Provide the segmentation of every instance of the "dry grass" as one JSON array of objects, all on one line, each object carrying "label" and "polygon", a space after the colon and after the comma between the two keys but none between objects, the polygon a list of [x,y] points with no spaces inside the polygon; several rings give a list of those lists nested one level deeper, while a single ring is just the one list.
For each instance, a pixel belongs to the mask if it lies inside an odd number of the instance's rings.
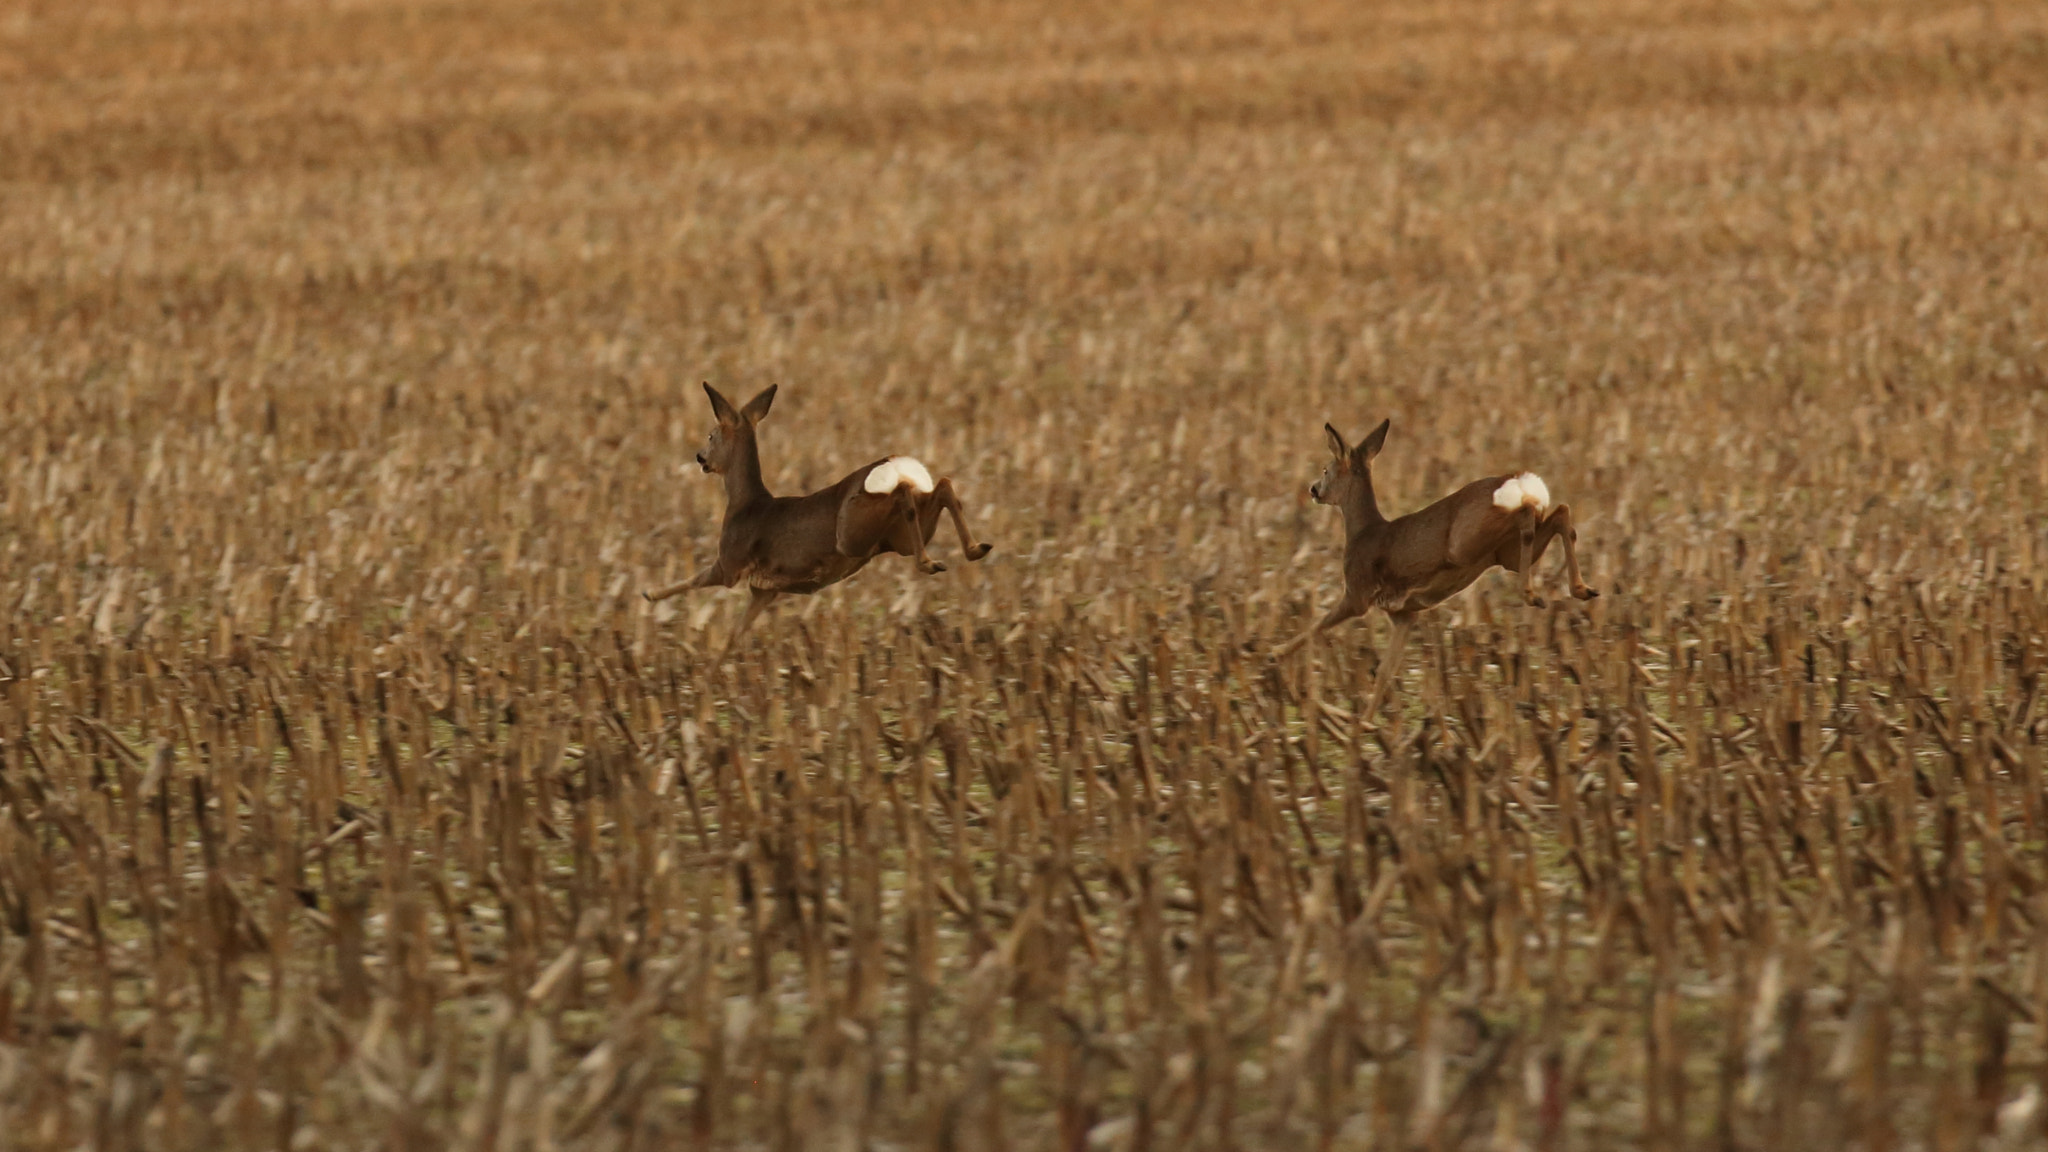
[{"label": "dry grass", "polygon": [[[2048,178],[2048,10],[2036,3],[1480,3],[734,5],[24,2],[0,20],[0,1145],[28,1148],[1455,1148],[2040,1146],[2048,1110],[2047,449],[2041,224]],[[1305,663],[1267,657],[1337,590],[1337,517],[1305,503],[1328,417],[1354,436],[1387,414],[1384,499],[1404,511],[1484,472],[1533,467],[1577,510],[1595,603],[1526,610],[1499,575],[1424,620],[1391,713],[1364,723],[1376,623]],[[710,561],[723,496],[687,464],[707,425],[697,380],[785,389],[762,435],[771,485],[812,487],[886,451],[914,452],[957,480],[996,556],[928,580],[897,559],[771,615],[733,667],[706,667],[742,596],[643,605],[634,594]]]}]

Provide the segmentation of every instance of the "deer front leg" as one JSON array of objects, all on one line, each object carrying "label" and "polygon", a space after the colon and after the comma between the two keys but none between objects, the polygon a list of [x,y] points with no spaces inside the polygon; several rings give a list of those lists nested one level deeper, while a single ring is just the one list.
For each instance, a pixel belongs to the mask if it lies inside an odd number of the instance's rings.
[{"label": "deer front leg", "polygon": [[1348,594],[1320,620],[1307,631],[1285,645],[1274,654],[1276,658],[1284,658],[1312,640],[1317,639],[1333,627],[1362,615],[1365,610],[1364,606],[1356,603]]},{"label": "deer front leg", "polygon": [[740,640],[747,632],[755,620],[765,609],[782,595],[779,591],[757,588],[752,590],[752,597],[740,621],[728,638],[717,658],[717,663],[724,663]]},{"label": "deer front leg", "polygon": [[1371,698],[1363,717],[1368,720],[1375,718],[1390,684],[1400,676],[1405,644],[1416,617],[1416,613],[1404,612],[1389,615],[1392,631],[1388,646],[1382,658]]},{"label": "deer front leg", "polygon": [[939,479],[934,491],[927,499],[949,513],[966,556],[970,562],[980,560],[992,550],[992,545],[984,542],[977,542],[964,517],[963,506],[949,478]]},{"label": "deer front leg", "polygon": [[730,583],[724,576],[719,565],[715,564],[694,577],[662,589],[651,591],[643,591],[643,598],[651,602],[658,602],[687,591],[716,586],[725,586]]}]

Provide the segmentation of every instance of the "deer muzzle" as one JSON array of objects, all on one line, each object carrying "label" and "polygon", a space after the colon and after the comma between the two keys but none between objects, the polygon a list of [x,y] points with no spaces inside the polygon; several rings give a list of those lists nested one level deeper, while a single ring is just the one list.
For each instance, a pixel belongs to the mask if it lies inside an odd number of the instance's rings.
[{"label": "deer muzzle", "polygon": [[703,453],[698,453],[695,458],[697,462],[705,473],[711,473],[713,470],[710,463]]}]

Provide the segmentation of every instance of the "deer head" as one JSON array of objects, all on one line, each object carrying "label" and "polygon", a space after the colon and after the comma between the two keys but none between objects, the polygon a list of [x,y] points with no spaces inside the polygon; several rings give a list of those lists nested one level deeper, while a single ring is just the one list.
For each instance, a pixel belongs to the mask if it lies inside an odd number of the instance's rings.
[{"label": "deer head", "polygon": [[709,435],[705,449],[696,455],[696,460],[706,473],[721,474],[730,472],[736,467],[752,466],[758,471],[758,452],[755,444],[754,427],[768,413],[778,386],[772,385],[748,402],[744,408],[738,410],[719,392],[706,382],[702,385],[709,398],[717,421]]},{"label": "deer head", "polygon": [[1390,419],[1384,421],[1356,448],[1347,447],[1343,437],[1333,426],[1326,424],[1325,428],[1332,455],[1321,477],[1311,488],[1311,496],[1316,502],[1347,509],[1360,504],[1375,508],[1370,465],[1383,447],[1390,425]]}]

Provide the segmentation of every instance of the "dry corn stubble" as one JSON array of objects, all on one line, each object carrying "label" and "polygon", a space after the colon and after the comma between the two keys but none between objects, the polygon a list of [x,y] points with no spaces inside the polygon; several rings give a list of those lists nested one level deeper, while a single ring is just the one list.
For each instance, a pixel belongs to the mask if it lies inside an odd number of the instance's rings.
[{"label": "dry corn stubble", "polygon": [[[667,8],[456,2],[430,7],[158,3],[34,5],[0,18],[0,340],[0,1114],[20,1147],[757,1148],[1721,1147],[2039,1144],[2048,1016],[2048,861],[2043,861],[2048,453],[2040,309],[2048,22],[2039,5],[1302,4],[1139,11],[1109,5]],[[1529,466],[1577,511],[1596,604],[1528,611],[1498,575],[1424,620],[1385,722],[1362,723],[1377,621],[1303,663],[1268,660],[1338,588],[1335,514],[1306,504],[1327,417],[1353,436],[1391,414],[1382,499],[1404,512],[1479,474]],[[710,561],[723,497],[687,464],[707,428],[697,382],[787,385],[761,436],[770,485],[793,492],[895,451],[954,476],[995,556],[927,580],[896,559],[771,615],[731,667],[706,667],[743,598],[636,599]]]}]

